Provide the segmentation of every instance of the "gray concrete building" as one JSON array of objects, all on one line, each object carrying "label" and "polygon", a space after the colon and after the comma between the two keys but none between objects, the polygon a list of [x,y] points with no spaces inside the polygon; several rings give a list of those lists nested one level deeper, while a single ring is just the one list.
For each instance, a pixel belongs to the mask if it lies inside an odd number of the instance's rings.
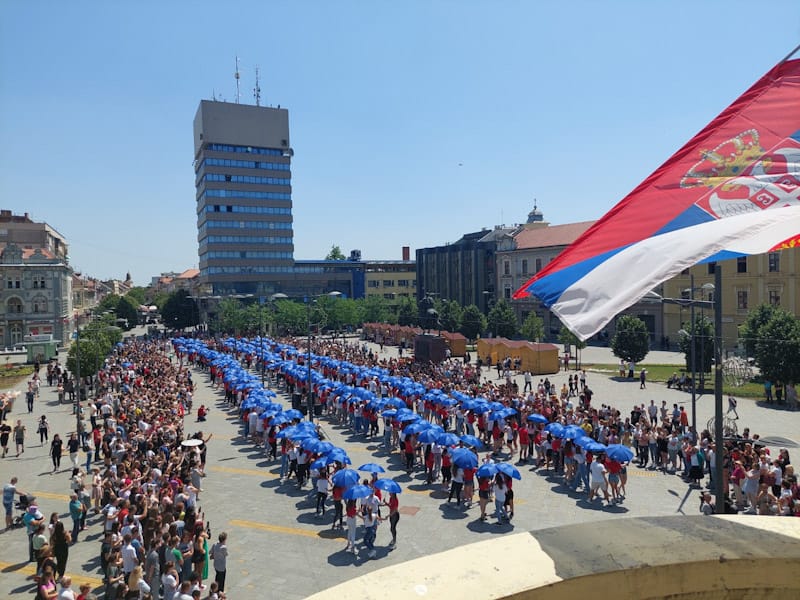
[{"label": "gray concrete building", "polygon": [[194,119],[194,156],[200,283],[214,295],[249,294],[263,297],[282,289],[281,282],[293,272],[293,228],[291,186],[291,150],[287,109],[202,100]]}]

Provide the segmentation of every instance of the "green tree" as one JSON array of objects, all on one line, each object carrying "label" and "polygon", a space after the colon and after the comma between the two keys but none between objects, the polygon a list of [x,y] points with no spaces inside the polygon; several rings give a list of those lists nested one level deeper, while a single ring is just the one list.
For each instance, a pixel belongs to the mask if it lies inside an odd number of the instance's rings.
[{"label": "green tree", "polygon": [[757,343],[760,336],[759,331],[762,327],[772,319],[776,312],[776,307],[769,304],[762,304],[749,312],[746,319],[743,324],[739,326],[739,338],[743,345],[746,353],[748,357],[755,357]]},{"label": "green tree", "polygon": [[544,324],[542,319],[532,310],[527,316],[520,329],[521,335],[526,339],[533,342],[541,341],[544,337]]},{"label": "green tree", "polygon": [[336,261],[346,260],[346,257],[338,245],[332,245],[331,249],[327,255],[326,254],[325,260],[338,260]]},{"label": "green tree", "polygon": [[464,308],[462,315],[461,326],[461,332],[467,339],[472,340],[476,339],[487,327],[487,319],[475,304],[470,304]]},{"label": "green tree", "polygon": [[99,315],[108,312],[115,312],[118,304],[121,299],[121,296],[114,294],[108,294],[100,301],[94,309],[94,313]]},{"label": "green tree", "polygon": [[151,300],[152,304],[158,307],[159,312],[162,312],[165,305],[171,294],[163,291],[159,291],[153,296]]},{"label": "green tree", "polygon": [[130,330],[138,324],[139,317],[138,304],[134,298],[129,298],[127,295],[119,299],[115,311],[117,322],[118,325],[126,330]]},{"label": "green tree", "polygon": [[397,307],[397,324],[404,326],[412,326],[418,323],[418,309],[416,299],[410,296],[406,297],[401,297]]},{"label": "green tree", "polygon": [[755,346],[755,357],[763,377],[774,382],[779,381],[785,383],[800,383],[800,320],[791,313],[781,308],[776,308],[773,312],[772,317],[758,329],[758,336]]},{"label": "green tree", "polygon": [[196,326],[199,322],[199,309],[194,299],[190,297],[188,291],[184,290],[178,290],[170,294],[161,311],[162,319],[165,325],[177,329],[183,329],[187,327]]},{"label": "green tree", "polygon": [[439,315],[439,320],[443,329],[450,332],[456,332],[460,329],[463,316],[463,310],[457,301],[449,300],[442,300],[438,309]]},{"label": "green tree", "polygon": [[504,299],[500,299],[489,312],[488,317],[488,329],[497,337],[513,338],[517,334],[519,326],[516,315],[512,307]]},{"label": "green tree", "polygon": [[110,353],[116,343],[120,342],[122,338],[122,330],[114,324],[114,319],[112,315],[105,314],[93,320],[80,330],[79,337],[71,345],[67,358],[67,367],[72,373],[77,375],[78,355],[80,355],[80,371],[81,377],[93,375],[101,368],[105,359]]},{"label": "green tree", "polygon": [[385,299],[377,295],[371,295],[361,300],[362,311],[361,320],[362,323],[386,323],[388,317],[389,309]]},{"label": "green tree", "polygon": [[275,317],[275,321],[278,327],[279,331],[284,331],[294,335],[298,335],[306,333],[308,324],[308,317],[307,310],[304,304],[290,300],[278,300],[275,304],[276,308]]},{"label": "green tree", "polygon": [[143,305],[147,304],[147,288],[138,286],[130,289],[128,293],[125,296],[133,301],[136,306]]},{"label": "green tree", "polygon": [[649,351],[649,333],[646,325],[640,318],[630,315],[621,315],[617,320],[615,333],[611,341],[611,346],[613,354],[619,358],[627,362],[631,361],[637,363],[644,359]]}]

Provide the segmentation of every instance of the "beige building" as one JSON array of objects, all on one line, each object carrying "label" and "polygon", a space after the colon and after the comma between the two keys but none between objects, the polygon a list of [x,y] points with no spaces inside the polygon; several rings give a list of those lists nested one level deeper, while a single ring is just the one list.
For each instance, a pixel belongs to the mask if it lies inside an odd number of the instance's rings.
[{"label": "beige building", "polygon": [[[722,261],[722,331],[724,352],[738,351],[738,326],[742,324],[750,311],[763,303],[782,307],[795,315],[800,315],[800,247],[777,252]],[[691,280],[694,275],[694,299],[713,300],[715,290],[708,285],[714,283],[713,262],[695,266],[663,284],[663,297],[691,299]],[[690,309],[672,304],[663,304],[664,331],[672,344],[677,342],[679,330],[687,323],[691,322]],[[710,319],[714,319],[713,310],[703,310]]]},{"label": "beige building", "polygon": [[384,261],[364,261],[364,275],[365,297],[380,296],[391,306],[397,305],[401,299],[407,297],[416,298],[417,288],[416,261],[406,259],[395,261],[388,260]]}]

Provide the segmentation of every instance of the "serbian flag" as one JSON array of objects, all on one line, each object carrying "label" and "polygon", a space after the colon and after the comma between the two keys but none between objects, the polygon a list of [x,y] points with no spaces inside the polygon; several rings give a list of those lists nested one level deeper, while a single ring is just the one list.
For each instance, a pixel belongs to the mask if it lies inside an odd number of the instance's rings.
[{"label": "serbian flag", "polygon": [[695,264],[772,251],[800,244],[800,59],[785,60],[773,68],[549,264],[513,294],[516,300],[534,294],[578,337],[585,340],[602,329],[615,315],[629,307],[659,284]]}]

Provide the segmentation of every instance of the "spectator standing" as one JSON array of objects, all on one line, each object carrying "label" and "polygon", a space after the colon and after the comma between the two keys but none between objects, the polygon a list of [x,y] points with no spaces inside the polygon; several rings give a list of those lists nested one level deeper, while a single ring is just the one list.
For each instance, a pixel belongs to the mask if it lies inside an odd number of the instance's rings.
[{"label": "spectator standing", "polygon": [[210,555],[213,562],[213,566],[215,571],[215,581],[219,587],[219,592],[224,592],[227,567],[228,548],[226,544],[227,540],[227,533],[223,532],[218,535],[218,542],[212,546]]}]

